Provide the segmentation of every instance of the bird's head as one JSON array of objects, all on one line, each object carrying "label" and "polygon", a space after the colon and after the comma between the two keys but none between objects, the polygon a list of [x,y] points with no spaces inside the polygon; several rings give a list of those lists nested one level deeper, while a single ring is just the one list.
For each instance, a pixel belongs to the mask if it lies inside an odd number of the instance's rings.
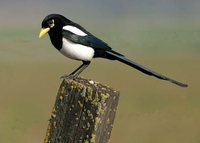
[{"label": "bird's head", "polygon": [[44,36],[48,33],[53,33],[58,32],[60,31],[61,33],[63,26],[64,26],[71,21],[69,20],[63,16],[58,14],[51,14],[47,16],[46,16],[42,22],[42,28],[39,34],[39,38],[43,37]]}]

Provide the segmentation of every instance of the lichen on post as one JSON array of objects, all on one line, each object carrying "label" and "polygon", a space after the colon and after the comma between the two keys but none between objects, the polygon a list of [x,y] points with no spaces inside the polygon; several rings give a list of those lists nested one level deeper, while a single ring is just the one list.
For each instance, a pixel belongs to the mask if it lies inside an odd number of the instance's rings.
[{"label": "lichen on post", "polygon": [[109,87],[93,81],[81,78],[78,78],[74,80],[63,80],[58,91],[56,100],[51,116],[44,143],[83,143],[81,142],[90,143],[107,143],[109,140],[113,126],[116,110],[118,104],[119,96],[119,92],[114,90]]}]

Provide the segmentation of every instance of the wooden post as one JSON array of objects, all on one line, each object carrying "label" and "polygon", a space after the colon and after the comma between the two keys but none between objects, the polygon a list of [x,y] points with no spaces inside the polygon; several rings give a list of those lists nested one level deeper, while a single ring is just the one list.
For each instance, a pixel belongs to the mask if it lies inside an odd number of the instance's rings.
[{"label": "wooden post", "polygon": [[113,126],[116,110],[118,103],[119,96],[119,92],[99,83],[93,81],[80,78],[73,80],[63,80],[59,89],[56,100],[49,123],[44,143],[107,143],[109,140]]}]

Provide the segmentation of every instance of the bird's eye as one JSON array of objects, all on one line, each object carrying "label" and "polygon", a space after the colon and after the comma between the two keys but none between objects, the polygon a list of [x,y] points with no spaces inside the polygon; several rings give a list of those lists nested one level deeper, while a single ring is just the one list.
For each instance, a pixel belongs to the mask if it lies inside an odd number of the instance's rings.
[{"label": "bird's eye", "polygon": [[55,22],[54,19],[50,20],[48,23],[50,28],[53,28],[55,26]]}]

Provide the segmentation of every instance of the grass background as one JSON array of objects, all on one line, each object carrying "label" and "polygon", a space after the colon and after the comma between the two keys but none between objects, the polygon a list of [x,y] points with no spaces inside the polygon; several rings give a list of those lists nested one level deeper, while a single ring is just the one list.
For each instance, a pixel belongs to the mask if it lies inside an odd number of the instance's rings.
[{"label": "grass background", "polygon": [[[111,137],[111,143],[119,143],[123,142],[130,143],[200,143],[200,96],[199,85],[200,79],[199,75],[200,71],[200,48],[200,21],[196,15],[182,11],[181,13],[174,11],[170,12],[161,10],[163,14],[158,16],[159,10],[149,16],[148,12],[145,8],[143,12],[133,16],[130,7],[128,12],[115,10],[115,5],[104,13],[101,13],[101,8],[89,10],[94,12],[92,18],[90,12],[84,10],[88,5],[80,7],[80,13],[76,13],[72,14],[67,12],[74,9],[66,10],[60,4],[60,13],[74,17],[73,19],[85,27],[94,34],[107,42],[115,50],[124,54],[142,64],[153,69],[158,72],[189,84],[189,88],[181,88],[167,82],[161,81],[155,78],[147,76],[127,66],[115,61],[110,61],[103,59],[94,59],[88,69],[85,70],[81,76],[95,80],[113,87],[121,92],[121,96]],[[80,62],[67,59],[54,49],[51,44],[48,37],[41,39],[37,39],[41,21],[47,13],[52,13],[53,6],[50,3],[44,13],[39,7],[37,13],[30,18],[25,14],[25,17],[9,19],[7,24],[5,18],[1,24],[0,35],[0,110],[0,142],[5,143],[26,143],[43,142],[47,126],[58,88],[61,82],[59,77],[65,73],[69,73],[78,66]],[[144,4],[140,7],[153,7],[150,5]],[[100,18],[94,18],[96,13]],[[28,9],[23,10],[24,14]]]}]

